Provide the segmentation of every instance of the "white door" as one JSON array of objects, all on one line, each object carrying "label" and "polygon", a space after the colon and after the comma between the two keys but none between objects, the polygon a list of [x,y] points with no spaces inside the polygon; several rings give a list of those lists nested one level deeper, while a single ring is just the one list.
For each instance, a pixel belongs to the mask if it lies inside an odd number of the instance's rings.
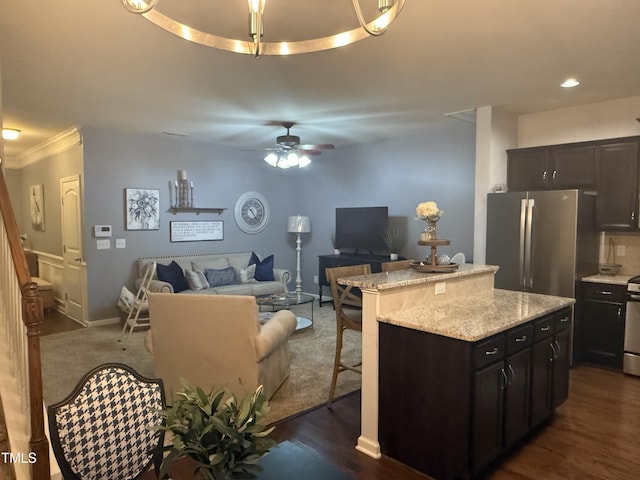
[{"label": "white door", "polygon": [[87,324],[87,313],[86,309],[87,299],[86,276],[86,265],[83,259],[82,236],[82,210],[80,178],[78,175],[67,177],[60,180],[62,223],[63,257],[64,298],[67,315],[82,323]]}]

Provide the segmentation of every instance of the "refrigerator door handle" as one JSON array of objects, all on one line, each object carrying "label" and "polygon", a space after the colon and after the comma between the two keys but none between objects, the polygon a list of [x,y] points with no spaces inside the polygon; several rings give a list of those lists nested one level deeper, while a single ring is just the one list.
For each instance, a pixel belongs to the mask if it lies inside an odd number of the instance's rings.
[{"label": "refrigerator door handle", "polygon": [[525,230],[526,230],[524,259],[525,281],[525,289],[533,289],[532,267],[531,264],[532,240],[533,212],[535,204],[535,199],[527,199],[526,220],[526,225]]},{"label": "refrigerator door handle", "polygon": [[526,227],[527,199],[523,198],[521,201],[520,233],[519,246],[519,275],[520,287],[524,288],[526,286],[525,259],[525,249]]}]

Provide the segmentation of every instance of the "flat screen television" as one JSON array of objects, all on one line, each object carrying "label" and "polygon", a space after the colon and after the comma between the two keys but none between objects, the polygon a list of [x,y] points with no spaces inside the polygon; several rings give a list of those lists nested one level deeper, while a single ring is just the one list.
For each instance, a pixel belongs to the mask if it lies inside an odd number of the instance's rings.
[{"label": "flat screen television", "polygon": [[335,238],[337,247],[343,252],[352,251],[351,253],[366,253],[370,254],[381,253],[386,253],[388,250],[384,240],[384,232],[388,224],[388,207],[360,207],[336,208],[336,229]]}]

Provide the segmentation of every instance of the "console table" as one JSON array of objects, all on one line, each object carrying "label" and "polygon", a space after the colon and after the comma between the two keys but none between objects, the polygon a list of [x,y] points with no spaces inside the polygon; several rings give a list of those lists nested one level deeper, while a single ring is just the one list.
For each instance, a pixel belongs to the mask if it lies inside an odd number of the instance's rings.
[{"label": "console table", "polygon": [[[319,255],[318,287],[319,289],[319,306],[321,307],[323,303],[323,286],[330,287],[330,285],[326,278],[325,269],[328,268],[366,264],[370,264],[372,273],[381,272],[381,264],[390,261],[390,256],[361,254],[346,254],[342,253],[338,255],[334,254],[328,255]],[[399,257],[399,260],[403,260],[403,257]]]}]

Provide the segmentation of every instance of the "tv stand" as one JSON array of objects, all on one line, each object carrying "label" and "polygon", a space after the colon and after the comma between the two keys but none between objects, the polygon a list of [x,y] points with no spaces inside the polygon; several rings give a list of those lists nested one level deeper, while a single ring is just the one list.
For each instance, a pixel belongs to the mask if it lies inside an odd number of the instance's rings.
[{"label": "tv stand", "polygon": [[[382,263],[391,261],[388,255],[376,255],[369,249],[369,255],[363,254],[358,254],[356,249],[353,254],[345,253],[329,255],[319,255],[318,285],[319,291],[319,306],[321,307],[323,303],[329,302],[330,300],[323,301],[323,287],[331,287],[326,278],[325,269],[342,266],[346,266],[366,264],[370,264],[372,273],[381,272],[381,267]],[[398,259],[404,259],[402,256]]]}]

